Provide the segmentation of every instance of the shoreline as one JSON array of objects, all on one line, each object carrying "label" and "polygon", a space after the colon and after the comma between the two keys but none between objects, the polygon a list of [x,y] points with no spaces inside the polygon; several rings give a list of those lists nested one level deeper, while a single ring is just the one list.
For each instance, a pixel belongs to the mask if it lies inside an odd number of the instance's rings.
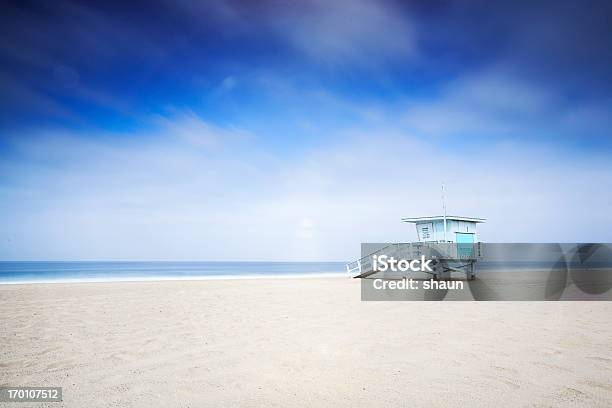
[{"label": "shoreline", "polygon": [[353,279],[345,273],[308,273],[304,274],[259,274],[237,275],[218,275],[198,276],[178,277],[172,276],[164,277],[160,276],[150,277],[121,277],[101,278],[79,279],[81,278],[67,279],[32,280],[22,281],[0,281],[0,287],[3,285],[26,285],[45,284],[98,283],[131,282],[164,282],[181,281],[179,282],[192,281],[245,280],[286,279],[309,279],[342,278]]}]

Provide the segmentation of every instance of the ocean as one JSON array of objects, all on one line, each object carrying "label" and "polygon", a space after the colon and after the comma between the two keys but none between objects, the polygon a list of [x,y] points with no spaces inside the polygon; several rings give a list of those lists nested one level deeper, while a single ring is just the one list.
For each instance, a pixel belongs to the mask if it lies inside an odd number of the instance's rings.
[{"label": "ocean", "polygon": [[277,277],[322,277],[347,276],[344,262],[181,262],[159,261],[153,262],[75,261],[71,262],[57,261],[0,261],[0,284],[15,283],[80,282],[152,280],[230,279]]},{"label": "ocean", "polygon": [[[69,282],[139,281],[150,280],[182,280],[225,279],[291,277],[349,277],[345,262],[223,262],[201,261],[182,262],[170,261],[18,261],[0,261],[0,284],[22,283]],[[481,261],[476,263],[476,271],[499,272],[534,270],[580,269],[581,265],[570,262],[565,263],[528,261],[524,262],[513,262]],[[596,268],[611,268],[611,262],[591,262],[588,266]]]}]

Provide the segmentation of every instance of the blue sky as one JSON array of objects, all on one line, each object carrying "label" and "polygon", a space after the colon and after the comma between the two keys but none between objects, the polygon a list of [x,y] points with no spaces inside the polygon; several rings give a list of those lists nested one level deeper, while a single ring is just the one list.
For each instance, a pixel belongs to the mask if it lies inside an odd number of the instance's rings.
[{"label": "blue sky", "polygon": [[188,1],[130,3],[22,2],[7,5],[0,18],[0,93],[0,259],[286,259],[343,260],[357,256],[360,242],[414,240],[414,231],[399,218],[440,213],[440,183],[447,184],[449,212],[488,218],[480,237],[488,242],[609,242],[612,219],[612,137],[612,7],[604,2],[394,2],[357,0],[288,2]]}]

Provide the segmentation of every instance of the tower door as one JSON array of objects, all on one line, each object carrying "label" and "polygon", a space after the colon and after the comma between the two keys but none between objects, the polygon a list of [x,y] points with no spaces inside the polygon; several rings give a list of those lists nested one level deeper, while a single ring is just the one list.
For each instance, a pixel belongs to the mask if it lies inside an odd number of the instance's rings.
[{"label": "tower door", "polygon": [[459,244],[473,244],[474,242],[474,234],[472,233],[463,233],[457,232],[456,235],[456,242]]},{"label": "tower door", "polygon": [[464,233],[456,232],[457,253],[458,257],[462,259],[468,258],[472,258],[474,253],[474,233]]}]

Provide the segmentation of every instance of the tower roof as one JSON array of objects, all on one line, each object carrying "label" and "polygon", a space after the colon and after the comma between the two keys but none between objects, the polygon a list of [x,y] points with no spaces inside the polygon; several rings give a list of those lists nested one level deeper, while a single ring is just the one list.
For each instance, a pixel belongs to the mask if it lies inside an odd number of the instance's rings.
[{"label": "tower roof", "polygon": [[445,217],[441,216],[418,217],[408,218],[402,218],[401,222],[416,223],[429,222],[431,221],[442,220],[445,218],[448,220],[459,221],[471,222],[476,223],[482,223],[487,220],[480,218],[457,216],[451,216],[449,215]]}]

